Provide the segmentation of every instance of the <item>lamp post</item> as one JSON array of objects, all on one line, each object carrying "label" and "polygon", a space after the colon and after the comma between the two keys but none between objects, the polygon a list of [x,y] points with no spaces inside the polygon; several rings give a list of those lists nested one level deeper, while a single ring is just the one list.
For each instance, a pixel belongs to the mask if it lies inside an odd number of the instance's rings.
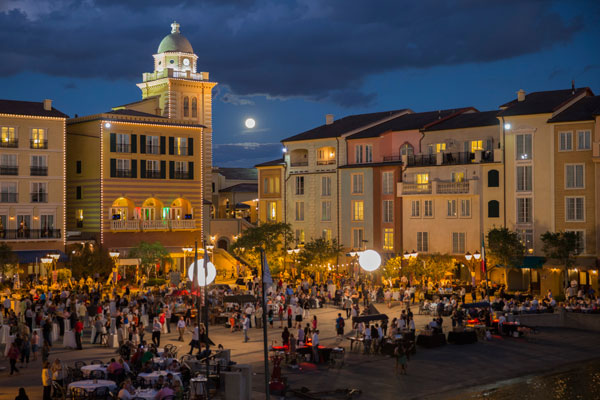
[{"label": "lamp post", "polygon": [[[476,260],[472,263],[473,271],[473,277],[475,274],[476,262],[481,259],[481,254],[480,252],[476,250],[472,255],[469,251],[465,254],[465,258],[471,265],[471,261],[472,259]],[[485,276],[486,282],[486,295],[488,292],[488,284],[487,269],[486,271],[486,278]]]},{"label": "lamp post", "polygon": [[47,272],[48,264],[51,267],[53,260],[51,257],[42,257],[40,260],[46,269],[46,274]]},{"label": "lamp post", "polygon": [[[114,266],[113,267],[113,281],[116,286],[118,274],[118,265],[117,263],[120,253],[118,250],[114,249],[109,251],[109,256],[112,258]],[[117,272],[116,276],[115,272]]]},{"label": "lamp post", "polygon": [[186,256],[191,253],[194,249],[192,246],[184,246],[186,247],[182,247],[182,249],[184,256],[183,263],[183,267],[184,273],[187,266],[186,261]]},{"label": "lamp post", "polygon": [[[295,268],[295,263],[297,255],[300,251],[300,249],[297,245],[294,249],[290,248],[287,249],[287,253],[291,255],[292,255],[292,268]],[[284,275],[285,273],[285,268],[284,270]]]}]

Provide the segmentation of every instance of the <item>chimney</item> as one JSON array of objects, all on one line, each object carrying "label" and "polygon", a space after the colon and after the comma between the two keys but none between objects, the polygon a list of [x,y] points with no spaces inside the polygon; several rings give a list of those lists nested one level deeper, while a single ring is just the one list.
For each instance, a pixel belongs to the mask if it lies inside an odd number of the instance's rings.
[{"label": "chimney", "polygon": [[326,125],[331,125],[334,121],[334,115],[332,114],[326,114]]},{"label": "chimney", "polygon": [[574,80],[572,80],[572,89],[571,87],[572,91],[572,94],[575,94],[575,87]]},{"label": "chimney", "polygon": [[52,100],[50,99],[44,99],[43,104],[43,106],[44,110],[49,111],[53,110],[52,109]]},{"label": "chimney", "polygon": [[520,102],[524,101],[526,96],[526,92],[522,89],[520,89],[517,93],[518,97],[517,98],[519,102]]}]

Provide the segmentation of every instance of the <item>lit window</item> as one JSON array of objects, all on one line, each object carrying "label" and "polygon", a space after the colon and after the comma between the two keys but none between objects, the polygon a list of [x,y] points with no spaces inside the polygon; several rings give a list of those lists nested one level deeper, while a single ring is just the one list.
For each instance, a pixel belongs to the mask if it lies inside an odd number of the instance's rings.
[{"label": "lit window", "polygon": [[352,204],[352,220],[355,221],[363,221],[364,219],[364,205],[363,201],[353,201]]},{"label": "lit window", "polygon": [[296,221],[304,221],[304,202],[296,202],[295,217]]},{"label": "lit window", "polygon": [[475,140],[470,142],[470,148],[471,152],[480,151],[484,150],[483,144],[483,140]]},{"label": "lit window", "polygon": [[386,250],[393,250],[394,248],[394,230],[390,228],[385,228],[384,230],[383,245],[383,249]]}]

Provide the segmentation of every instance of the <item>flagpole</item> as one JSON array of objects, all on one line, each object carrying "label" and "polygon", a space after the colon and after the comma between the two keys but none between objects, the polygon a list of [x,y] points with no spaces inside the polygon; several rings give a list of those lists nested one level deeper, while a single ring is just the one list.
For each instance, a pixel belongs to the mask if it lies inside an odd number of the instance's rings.
[{"label": "flagpole", "polygon": [[[206,240],[203,240],[204,252],[204,259],[203,263],[204,269],[204,285],[203,298],[205,326],[205,334],[206,338],[205,342],[207,353],[208,355],[209,346],[208,327],[209,323],[208,318],[208,301],[207,290],[208,284],[207,279],[209,258],[208,257],[208,253],[206,245]],[[206,369],[207,387],[206,399],[209,399],[209,388],[208,386],[210,373],[210,360],[207,354],[206,361]]]},{"label": "flagpole", "polygon": [[[265,271],[268,267],[266,261],[266,256],[263,248],[260,246],[261,262],[261,284],[262,292],[261,299],[263,312],[262,313],[263,337],[264,364],[265,382],[265,387],[266,399],[269,400],[270,398],[269,381],[269,367],[268,348],[267,327],[267,323],[266,292]],[[269,274],[270,277],[270,271]]]}]

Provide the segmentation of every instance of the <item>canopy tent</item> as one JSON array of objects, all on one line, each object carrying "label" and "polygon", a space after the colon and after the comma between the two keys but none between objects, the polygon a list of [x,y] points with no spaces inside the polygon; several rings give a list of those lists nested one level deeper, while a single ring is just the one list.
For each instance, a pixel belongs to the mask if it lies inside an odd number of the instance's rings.
[{"label": "canopy tent", "polygon": [[250,295],[235,295],[231,296],[224,296],[223,301],[225,303],[237,303],[241,304],[248,303],[252,303],[256,302],[256,298],[254,296]]},{"label": "canopy tent", "polygon": [[235,209],[239,210],[244,209],[250,209],[251,207],[252,206],[242,203],[236,203],[235,208]]},{"label": "canopy tent", "polygon": [[16,253],[18,260],[20,264],[27,264],[39,262],[41,263],[41,258],[47,258],[47,255],[51,253],[59,254],[60,256],[57,262],[65,262],[69,260],[66,254],[60,251],[54,250],[17,250],[13,252]]}]

